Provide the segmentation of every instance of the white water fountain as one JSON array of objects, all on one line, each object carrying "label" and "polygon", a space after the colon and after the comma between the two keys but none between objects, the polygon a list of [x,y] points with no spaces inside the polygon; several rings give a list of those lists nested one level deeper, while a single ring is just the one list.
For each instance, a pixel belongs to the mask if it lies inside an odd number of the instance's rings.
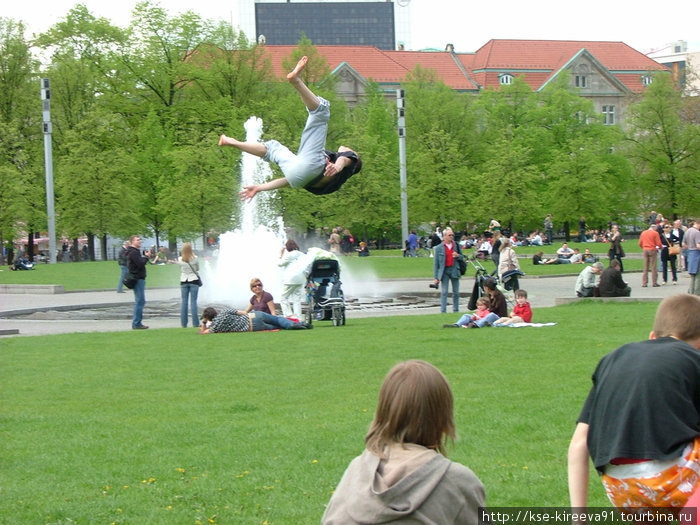
[{"label": "white water fountain", "polygon": [[[205,264],[202,272],[205,285],[200,292],[200,306],[210,302],[242,309],[246,307],[252,294],[249,285],[251,278],[259,278],[277,302],[281,295],[281,271],[278,264],[286,237],[283,220],[273,211],[272,202],[275,192],[259,192],[253,199],[243,205],[241,228],[221,235],[218,258],[213,264]],[[375,296],[388,292],[386,284],[381,291],[374,273],[368,268],[354,275],[343,266],[341,257],[341,278],[346,296]],[[243,153],[241,164],[242,186],[263,183],[271,178],[272,172],[267,162],[251,154]],[[258,141],[262,135],[263,122],[260,118],[250,117],[244,125],[247,141]]]},{"label": "white water fountain", "polygon": [[[202,291],[206,299],[213,302],[227,304],[240,309],[245,308],[251,296],[249,285],[251,278],[258,278],[263,282],[265,290],[270,292],[278,301],[281,292],[280,273],[278,263],[285,239],[283,219],[271,211],[272,192],[260,192],[250,201],[243,204],[241,228],[221,235],[220,239],[218,261],[205,267],[203,279],[206,283]],[[263,183],[271,177],[272,172],[267,162],[251,154],[243,153],[241,164],[242,186]],[[256,117],[250,117],[244,125],[246,133],[246,141],[258,141],[262,135],[262,120]]]}]

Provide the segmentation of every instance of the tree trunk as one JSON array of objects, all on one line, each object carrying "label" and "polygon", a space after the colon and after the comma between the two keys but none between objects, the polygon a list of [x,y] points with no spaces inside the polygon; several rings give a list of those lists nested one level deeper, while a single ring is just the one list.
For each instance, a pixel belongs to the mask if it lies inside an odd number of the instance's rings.
[{"label": "tree trunk", "polygon": [[92,261],[96,260],[95,259],[94,252],[95,254],[94,246],[95,248],[95,237],[94,233],[87,233],[87,238],[88,244],[87,242],[88,249],[87,260]]},{"label": "tree trunk", "polygon": [[173,239],[169,238],[168,241],[168,248],[170,255],[171,258],[177,259],[178,255],[177,246],[177,239],[175,238]]},{"label": "tree trunk", "polygon": [[105,234],[100,238],[101,252],[101,257],[103,261],[104,261],[108,260],[107,245],[107,235]]}]

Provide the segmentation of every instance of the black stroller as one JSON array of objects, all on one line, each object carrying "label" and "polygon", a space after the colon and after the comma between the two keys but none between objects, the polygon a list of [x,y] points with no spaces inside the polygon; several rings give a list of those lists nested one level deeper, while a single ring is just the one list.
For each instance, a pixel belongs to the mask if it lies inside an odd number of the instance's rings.
[{"label": "black stroller", "polygon": [[344,294],[341,287],[339,261],[332,259],[318,259],[313,261],[306,285],[308,309],[306,315],[306,322],[311,325],[314,320],[332,320],[334,326],[345,325],[345,305]]},{"label": "black stroller", "polygon": [[29,261],[27,258],[22,257],[20,258],[15,258],[14,262],[10,267],[11,270],[30,270],[34,269],[34,263]]}]

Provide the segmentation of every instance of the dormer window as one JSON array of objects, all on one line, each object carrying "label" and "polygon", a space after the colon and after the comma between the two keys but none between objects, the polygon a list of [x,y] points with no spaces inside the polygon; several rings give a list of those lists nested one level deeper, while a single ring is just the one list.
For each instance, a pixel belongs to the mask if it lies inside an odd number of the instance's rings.
[{"label": "dormer window", "polygon": [[641,77],[641,82],[643,86],[646,86],[650,85],[653,81],[653,77],[650,75],[645,75]]},{"label": "dormer window", "polygon": [[514,79],[513,75],[509,74],[501,74],[499,77],[499,83],[502,85],[511,85]]}]

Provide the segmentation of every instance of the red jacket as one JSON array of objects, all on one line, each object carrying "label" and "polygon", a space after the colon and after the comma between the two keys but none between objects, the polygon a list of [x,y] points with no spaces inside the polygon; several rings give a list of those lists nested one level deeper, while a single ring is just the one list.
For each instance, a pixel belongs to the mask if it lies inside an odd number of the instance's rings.
[{"label": "red jacket", "polygon": [[657,230],[647,229],[640,234],[639,241],[639,246],[644,250],[656,250],[662,246],[662,242]]},{"label": "red jacket", "polygon": [[512,314],[514,316],[518,316],[522,318],[525,323],[530,323],[532,319],[532,311],[529,302],[525,302],[523,305],[517,304],[514,306]]}]

